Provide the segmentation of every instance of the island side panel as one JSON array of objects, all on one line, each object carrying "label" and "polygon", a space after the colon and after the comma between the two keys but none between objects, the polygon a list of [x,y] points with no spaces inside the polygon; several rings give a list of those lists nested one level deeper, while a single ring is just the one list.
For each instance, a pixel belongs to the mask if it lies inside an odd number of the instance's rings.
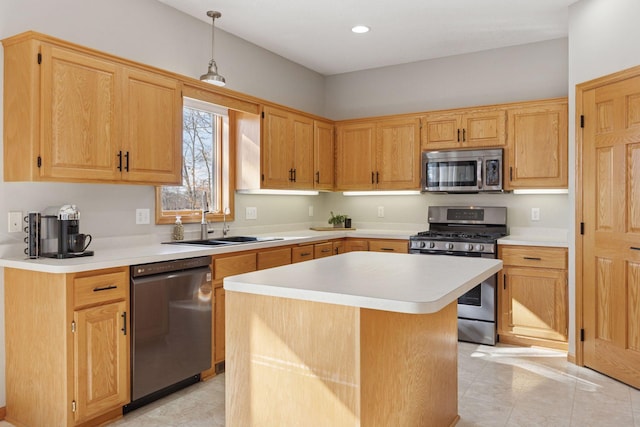
[{"label": "island side panel", "polygon": [[412,427],[424,426],[441,427],[454,425],[458,421],[457,368],[457,301],[432,314],[409,314],[367,309],[361,309],[361,346],[362,426],[371,427],[395,426]]},{"label": "island side panel", "polygon": [[231,427],[270,426],[360,426],[360,353],[359,308],[228,291],[226,295],[226,426]]}]

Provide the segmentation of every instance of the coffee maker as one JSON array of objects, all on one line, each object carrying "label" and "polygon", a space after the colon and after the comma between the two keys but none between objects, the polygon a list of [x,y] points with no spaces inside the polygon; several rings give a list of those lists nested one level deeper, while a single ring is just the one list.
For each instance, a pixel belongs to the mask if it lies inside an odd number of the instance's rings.
[{"label": "coffee maker", "polygon": [[[94,255],[93,251],[87,251],[86,249],[91,242],[91,235],[87,234],[81,234],[79,231],[79,221],[80,213],[75,205],[64,205],[59,208],[47,208],[41,215],[33,215],[33,221],[39,221],[38,225],[33,227],[39,235],[36,239],[38,243],[38,253],[31,258],[41,257],[56,258],[69,258]],[[31,220],[32,215],[28,217]]]}]

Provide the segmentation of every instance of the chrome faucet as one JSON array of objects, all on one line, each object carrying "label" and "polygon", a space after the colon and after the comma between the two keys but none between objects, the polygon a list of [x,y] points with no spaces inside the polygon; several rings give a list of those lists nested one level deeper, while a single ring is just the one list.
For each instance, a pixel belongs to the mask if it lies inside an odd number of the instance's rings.
[{"label": "chrome faucet", "polygon": [[208,223],[206,219],[206,214],[208,211],[208,205],[207,201],[206,192],[203,192],[201,210],[201,237],[200,235],[201,240],[207,240],[209,234]]},{"label": "chrome faucet", "polygon": [[223,237],[226,237],[229,231],[229,227],[226,222],[226,215],[230,213],[230,210],[227,206],[223,211],[223,226],[222,231]]}]

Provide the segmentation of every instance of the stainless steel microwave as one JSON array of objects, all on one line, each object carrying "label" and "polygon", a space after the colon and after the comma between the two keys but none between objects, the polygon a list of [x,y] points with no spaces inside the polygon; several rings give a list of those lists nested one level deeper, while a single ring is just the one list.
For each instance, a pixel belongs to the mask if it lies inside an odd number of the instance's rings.
[{"label": "stainless steel microwave", "polygon": [[422,153],[421,174],[421,191],[426,192],[465,193],[492,192],[501,192],[503,188],[503,149],[481,149],[475,150],[431,151]]}]

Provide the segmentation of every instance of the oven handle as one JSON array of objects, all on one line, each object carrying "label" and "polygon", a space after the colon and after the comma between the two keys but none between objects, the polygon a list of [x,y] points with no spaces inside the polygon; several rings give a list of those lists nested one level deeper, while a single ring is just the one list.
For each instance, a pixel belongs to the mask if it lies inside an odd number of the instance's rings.
[{"label": "oven handle", "polygon": [[478,158],[477,163],[477,186],[480,191],[483,187],[483,170],[482,172],[483,160]]}]

